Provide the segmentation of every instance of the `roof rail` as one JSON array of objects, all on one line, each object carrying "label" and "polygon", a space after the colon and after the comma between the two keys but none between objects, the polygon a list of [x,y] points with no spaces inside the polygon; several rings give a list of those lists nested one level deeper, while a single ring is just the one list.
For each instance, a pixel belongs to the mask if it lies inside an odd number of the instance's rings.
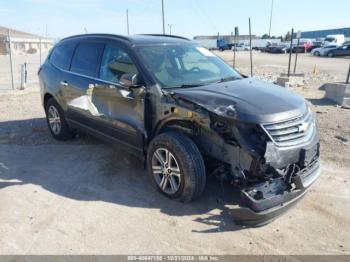
[{"label": "roof rail", "polygon": [[140,34],[138,35],[151,36],[166,37],[176,38],[190,41],[190,39],[180,36],[175,35],[161,34]]},{"label": "roof rail", "polygon": [[93,34],[83,34],[70,36],[65,38],[61,39],[61,41],[71,39],[82,37],[99,37],[105,36],[109,37],[118,38],[131,42],[133,41],[128,37],[120,35],[108,34],[103,34],[95,33]]}]

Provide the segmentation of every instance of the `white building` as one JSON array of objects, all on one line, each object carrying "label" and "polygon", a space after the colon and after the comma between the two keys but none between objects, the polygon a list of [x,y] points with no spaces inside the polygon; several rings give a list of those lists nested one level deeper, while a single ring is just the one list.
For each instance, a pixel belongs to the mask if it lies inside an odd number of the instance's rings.
[{"label": "white building", "polygon": [[51,39],[28,33],[23,32],[0,26],[0,55],[5,55],[9,53],[9,44],[8,31],[10,34],[11,46],[13,54],[36,53],[40,52],[40,45],[42,52],[46,52],[52,48],[53,44],[53,40]]}]

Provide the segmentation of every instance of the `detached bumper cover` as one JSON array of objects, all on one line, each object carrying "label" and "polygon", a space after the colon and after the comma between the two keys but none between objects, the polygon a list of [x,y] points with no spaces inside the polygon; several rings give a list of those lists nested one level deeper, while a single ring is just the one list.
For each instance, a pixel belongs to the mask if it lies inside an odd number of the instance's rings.
[{"label": "detached bumper cover", "polygon": [[[257,200],[244,190],[241,191],[242,194],[243,206],[230,211],[236,223],[241,225],[258,226],[264,225],[270,222],[288,210],[298,202],[303,197],[310,187],[317,179],[321,173],[320,163],[317,161],[306,170],[302,171],[298,176],[293,179],[293,181],[297,188],[292,191],[285,191],[277,193],[273,192],[270,197],[259,200]],[[280,186],[278,181],[274,183],[275,185],[269,187],[270,193],[276,188]],[[260,187],[265,187],[264,185]]]}]

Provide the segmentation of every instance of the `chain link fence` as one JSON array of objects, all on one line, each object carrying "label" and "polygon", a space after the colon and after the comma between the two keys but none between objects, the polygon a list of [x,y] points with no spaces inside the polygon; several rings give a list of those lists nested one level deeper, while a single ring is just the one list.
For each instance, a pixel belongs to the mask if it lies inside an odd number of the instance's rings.
[{"label": "chain link fence", "polygon": [[8,35],[6,36],[0,36],[0,92],[5,92],[9,90],[28,88],[38,86],[39,84],[37,73],[40,66],[45,60],[52,45],[51,41],[40,39],[42,38],[33,38],[29,39],[17,37],[12,37]]}]

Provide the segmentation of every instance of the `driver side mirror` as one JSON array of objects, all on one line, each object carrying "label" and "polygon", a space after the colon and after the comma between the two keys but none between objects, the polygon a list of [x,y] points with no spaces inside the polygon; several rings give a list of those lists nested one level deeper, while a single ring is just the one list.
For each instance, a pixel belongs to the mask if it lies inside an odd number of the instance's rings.
[{"label": "driver side mirror", "polygon": [[136,88],[142,86],[142,82],[144,82],[139,80],[139,76],[138,74],[126,73],[124,75],[123,73],[119,81],[119,82],[123,87],[130,88]]}]

